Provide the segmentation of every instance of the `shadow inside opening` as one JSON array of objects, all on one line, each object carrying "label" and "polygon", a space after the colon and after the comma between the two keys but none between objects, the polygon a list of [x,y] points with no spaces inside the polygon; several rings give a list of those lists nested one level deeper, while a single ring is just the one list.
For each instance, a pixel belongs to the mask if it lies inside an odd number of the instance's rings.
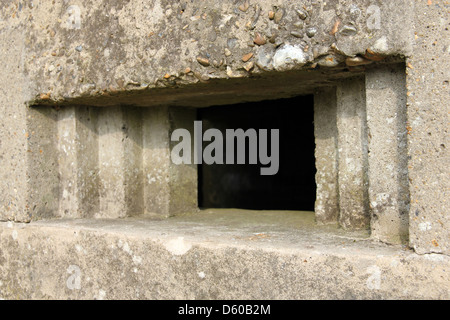
[{"label": "shadow inside opening", "polygon": [[[226,163],[226,129],[254,129],[259,133],[259,129],[268,129],[268,155],[271,151],[271,129],[279,129],[279,169],[276,175],[261,175],[260,168],[271,166],[260,164],[258,147],[258,164],[249,164],[249,139],[246,139],[246,164],[201,164],[198,169],[198,192],[199,208],[233,208],[255,210],[306,211],[313,211],[316,198],[316,190],[315,177],[316,171],[315,164],[314,111],[313,95],[292,98],[226,106],[215,106],[198,110],[198,120],[202,121],[203,133],[207,130],[212,128],[220,130],[223,136],[223,158]],[[203,141],[203,150],[212,142]],[[235,163],[237,147],[235,142]],[[261,136],[258,134],[258,143]]]}]

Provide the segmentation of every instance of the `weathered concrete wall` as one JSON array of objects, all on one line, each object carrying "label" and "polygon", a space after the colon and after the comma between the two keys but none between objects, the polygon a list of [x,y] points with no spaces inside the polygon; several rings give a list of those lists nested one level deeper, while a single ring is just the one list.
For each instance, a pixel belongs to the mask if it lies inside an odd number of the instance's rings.
[{"label": "weathered concrete wall", "polygon": [[365,86],[363,78],[355,78],[344,82],[337,87],[337,106],[338,158],[339,201],[340,209],[339,222],[341,226],[347,229],[364,229],[369,227],[370,222],[368,202],[368,179],[367,175],[368,159],[366,103]]},{"label": "weathered concrete wall", "polygon": [[170,120],[168,107],[158,107],[154,108],[147,108],[143,111],[144,115],[143,120],[143,151],[144,197],[144,205],[146,209],[146,214],[156,213],[165,216],[169,215],[170,209],[170,184],[169,184],[171,160],[170,159]]},{"label": "weathered concrete wall", "polygon": [[449,32],[450,22],[446,1],[417,1],[415,8],[415,31],[414,50],[407,63],[408,113],[409,169],[411,199],[410,222],[410,237],[411,245],[417,252],[422,253],[436,252],[450,254],[450,223],[448,203],[449,196],[448,192],[450,176],[448,146],[449,146],[448,121],[449,104],[448,99],[450,76],[449,72],[450,56]]},{"label": "weathered concrete wall", "polygon": [[[52,3],[45,1],[35,1],[20,6],[14,1],[2,6],[2,15],[6,23],[29,20],[25,38],[28,47],[33,49],[23,58],[28,76],[35,81],[36,99],[41,102],[50,101],[65,101],[78,97],[100,96],[103,102],[112,100],[107,97],[119,91],[140,91],[154,88],[175,87],[217,79],[243,77],[272,70],[283,71],[318,64],[322,66],[332,66],[341,61],[345,61],[347,56],[366,55],[366,51],[396,56],[411,53],[412,17],[413,0],[404,0],[395,2],[359,0],[346,3],[337,0],[327,1],[292,1],[276,0],[269,2],[260,0],[248,1],[208,1],[207,6],[203,0],[181,1],[157,0],[143,3],[135,0],[120,1],[90,0]],[[154,95],[134,97],[128,95],[120,101],[149,105],[165,102]],[[185,104],[191,99],[195,91],[191,91],[191,96],[187,92],[181,99]],[[171,92],[170,103],[177,104],[179,99]],[[262,96],[268,88],[255,89]],[[353,65],[362,62],[349,61]]]},{"label": "weathered concrete wall", "polygon": [[[407,72],[406,131],[408,142],[408,173],[410,201],[409,242],[418,254],[440,253],[434,266],[428,257],[409,256],[399,265],[376,255],[369,249],[364,263],[378,261],[394,282],[376,293],[363,288],[367,273],[351,280],[339,274],[349,263],[357,269],[359,261],[340,257],[331,258],[329,273],[319,273],[325,280],[329,274],[358,289],[336,293],[336,297],[402,297],[392,288],[404,288],[411,297],[448,298],[448,280],[443,270],[448,267],[450,225],[447,206],[449,178],[448,159],[448,91],[449,79],[448,8],[444,0],[354,1],[220,1],[181,1],[155,0],[150,2],[91,0],[53,3],[47,0],[0,2],[0,59],[3,63],[0,75],[0,157],[1,161],[0,220],[27,222],[58,217],[121,217],[144,213],[167,215],[196,207],[196,171],[194,167],[173,167],[167,162],[170,145],[166,134],[154,149],[162,158],[151,154],[155,137],[146,115],[154,112],[130,107],[204,106],[287,97],[314,92],[321,87],[337,87],[337,111],[340,224],[348,229],[369,227],[369,199],[374,205],[371,212],[380,218],[371,221],[373,237],[390,243],[405,239],[405,215],[406,199],[403,143],[402,114],[397,114],[399,123],[386,125],[393,134],[383,142],[382,119],[392,118],[395,107],[403,108],[403,99],[393,103],[392,87],[398,95],[402,81],[399,73],[381,75],[387,70],[380,65],[406,59]],[[48,267],[50,258],[37,248],[47,241],[48,247],[64,264],[74,249],[73,230],[31,225],[24,229],[27,236],[17,243],[17,233],[2,224],[1,281],[10,285],[6,297],[68,297],[66,289],[57,289],[62,272]],[[282,265],[270,269],[259,251],[219,250],[215,247],[205,253],[203,261],[215,261],[217,265],[231,264],[230,269],[215,277],[211,283],[226,283],[222,292],[235,288],[243,295],[256,297],[244,285],[229,280],[239,278],[232,270],[263,264],[265,296],[293,297],[283,291],[279,283],[293,283],[285,277],[276,278]],[[89,243],[92,262],[119,236],[93,231],[82,235],[95,241]],[[301,279],[313,282],[318,278],[307,276],[328,261],[323,256],[311,270],[299,262],[312,252],[306,251],[297,254],[291,269]],[[193,116],[186,110],[174,113],[166,107],[161,126],[170,130],[185,125]],[[168,180],[155,190],[147,185],[154,158]],[[326,297],[319,292],[334,292],[329,283],[298,290],[297,297]],[[172,291],[163,293],[168,297],[229,297],[220,293],[194,293],[188,290],[182,294]],[[155,252],[145,257],[164,263],[171,261],[152,241],[147,246]],[[187,280],[186,267],[178,261],[168,265],[173,274]],[[387,97],[387,105],[377,113],[375,90],[384,87],[382,97]],[[398,205],[378,206],[383,194],[392,194]],[[141,278],[130,277],[122,281],[144,282],[152,272],[149,266]],[[103,295],[100,286],[84,292],[77,297]],[[391,176],[385,166],[390,158],[397,168]],[[32,294],[23,287],[50,286]],[[246,254],[256,258],[242,264],[238,261]],[[370,132],[364,131],[366,106]],[[358,162],[354,166],[345,159],[346,153]],[[118,280],[123,270],[110,268]],[[158,283],[172,284],[170,276]],[[383,158],[383,146],[391,151]],[[284,249],[276,248],[273,259]],[[47,279],[41,285],[32,279]],[[355,118],[345,117],[348,109]],[[27,266],[34,265],[37,269],[30,272]],[[122,291],[122,297],[135,297]],[[269,279],[287,280],[276,283]],[[25,270],[21,277],[16,270]],[[95,106],[107,107],[99,111]]]},{"label": "weathered concrete wall", "polygon": [[337,115],[337,97],[336,88],[322,89],[314,94],[314,126],[316,145],[316,149],[315,153],[317,174],[316,173],[317,196],[315,207],[315,211],[317,222],[323,224],[334,224],[338,223],[340,211],[339,204],[339,182],[338,177],[339,157],[338,146]]},{"label": "weathered concrete wall", "polygon": [[372,237],[390,243],[408,243],[409,221],[409,205],[410,201],[409,194],[408,167],[406,116],[406,83],[405,68],[402,64],[397,66],[381,67],[369,70],[366,75],[366,84],[368,139],[368,176],[370,183],[369,192]]},{"label": "weathered concrete wall", "polygon": [[99,142],[97,125],[98,115],[96,108],[83,106],[83,107],[72,106],[60,109],[58,113],[58,121],[57,125],[58,133],[57,137],[58,145],[58,150],[56,154],[59,171],[59,212],[55,213],[56,216],[67,218],[94,217],[100,210],[99,183],[99,150],[98,146]]},{"label": "weathered concrete wall", "polygon": [[[402,15],[401,22],[408,26],[410,2],[404,0],[404,7],[380,1],[375,4],[360,0],[350,5],[337,1],[296,3],[278,0],[271,4],[261,1],[234,3],[211,1],[206,7],[202,1],[187,2],[155,1],[144,4],[137,1],[114,2],[96,1],[51,4],[45,1],[14,2],[2,3],[0,13],[2,30],[17,30],[3,41],[10,51],[12,41],[20,41],[14,52],[4,51],[5,59],[20,55],[21,64],[15,77],[27,77],[29,95],[20,103],[59,105],[103,105],[116,106],[102,111],[97,121],[98,132],[88,129],[85,136],[74,137],[77,151],[71,150],[71,157],[59,158],[59,169],[54,156],[67,143],[51,139],[65,126],[64,122],[72,122],[70,132],[83,131],[82,126],[62,115],[56,115],[57,111],[28,109],[15,114],[25,127],[22,131],[30,136],[27,156],[16,154],[25,164],[29,178],[17,180],[28,181],[5,199],[5,211],[17,202],[8,200],[21,194],[30,198],[12,212],[0,214],[7,219],[28,221],[32,215],[37,218],[67,216],[102,216],[117,217],[141,211],[144,200],[135,201],[126,195],[140,193],[139,184],[132,186],[128,183],[142,173],[120,170],[109,161],[120,161],[119,167],[133,166],[142,167],[138,141],[128,140],[130,144],[123,144],[121,140],[128,133],[117,131],[108,135],[108,118],[120,126],[119,105],[185,105],[200,106],[311,93],[320,86],[365,72],[361,66],[387,56],[405,55],[411,51],[410,30],[387,23]],[[93,199],[101,198],[88,204],[90,195],[81,193],[87,184],[104,186],[91,193]],[[8,82],[9,93],[23,88],[24,81]],[[88,158],[84,155],[97,140],[101,148]],[[42,129],[35,143],[32,134],[35,127]],[[259,85],[244,79],[250,76],[259,77]],[[96,157],[105,165],[104,169],[95,167]],[[10,184],[6,183],[5,195],[11,192]],[[295,73],[279,71],[306,69]],[[121,118],[127,117],[128,111],[123,111]],[[131,159],[123,156],[130,151]],[[58,125],[54,120],[65,119]]]},{"label": "weathered concrete wall", "polygon": [[59,195],[58,190],[57,167],[52,155],[56,152],[55,128],[56,114],[52,109],[38,111],[27,108],[26,104],[31,98],[33,94],[33,80],[26,76],[26,62],[25,25],[11,21],[7,23],[2,19],[0,23],[0,59],[2,63],[0,99],[1,116],[0,125],[0,152],[2,181],[0,185],[1,219],[27,222],[36,216],[49,217],[58,206]]},{"label": "weathered concrete wall", "polygon": [[98,108],[98,132],[99,173],[100,217],[107,217],[116,218],[120,217],[131,216],[142,213],[143,208],[142,179],[142,118],[140,110],[126,110],[122,107],[115,107],[110,109]]},{"label": "weathered concrete wall", "polygon": [[[198,208],[198,181],[197,166],[195,163],[176,165],[170,160],[169,175],[170,198],[169,207],[169,214],[174,215],[189,212],[195,212]],[[195,109],[191,109],[185,108],[181,109],[175,108],[169,108],[169,117],[171,128],[169,132],[171,137],[173,131],[179,128],[187,129],[190,133],[191,139],[191,158],[193,161],[195,152],[194,145],[194,122],[196,119],[197,114]],[[170,140],[170,150],[172,150],[173,146],[178,143]],[[198,151],[202,152],[201,145]]]},{"label": "weathered concrete wall", "polygon": [[[253,217],[253,222],[246,224],[242,214],[227,213],[213,215],[205,213],[199,218],[158,221],[138,220],[106,221],[38,222],[31,225],[0,223],[0,298],[12,299],[258,299],[449,299],[450,280],[448,275],[449,257],[441,255],[421,256],[399,248],[368,242],[365,238],[335,234],[330,230],[308,230],[314,218],[301,219],[302,227],[294,232],[292,226],[273,228],[273,220],[268,221],[258,213],[247,213]],[[257,236],[251,231],[255,229],[271,230]],[[300,219],[286,217],[291,223]],[[236,221],[240,221],[244,226],[240,230]]]}]

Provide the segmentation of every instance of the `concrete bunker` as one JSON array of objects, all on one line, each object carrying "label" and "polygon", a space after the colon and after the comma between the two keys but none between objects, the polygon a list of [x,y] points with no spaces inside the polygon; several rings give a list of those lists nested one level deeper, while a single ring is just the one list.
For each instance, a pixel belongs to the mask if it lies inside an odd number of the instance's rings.
[{"label": "concrete bunker", "polygon": [[[341,298],[448,298],[449,233],[448,196],[448,115],[449,15],[444,1],[238,1],[164,1],[109,1],[87,0],[78,2],[56,1],[1,2],[0,7],[0,34],[2,131],[0,145],[2,152],[1,219],[1,236],[0,298],[168,298],[282,299]],[[337,228],[315,227],[312,218],[306,234],[288,219],[275,218],[256,230],[242,228],[242,216],[248,220],[255,215],[236,215],[240,233],[229,232],[228,226],[219,234],[212,224],[221,221],[215,214],[204,224],[197,223],[207,210],[198,213],[198,174],[196,166],[173,166],[170,160],[170,132],[196,120],[196,108],[286,98],[314,93],[317,184],[315,215],[318,224],[338,224],[346,229],[370,228],[372,240],[407,244],[415,253],[398,246],[385,246],[375,241],[356,241],[351,232],[340,230],[338,238],[318,231]],[[177,228],[176,219],[185,219],[184,228]],[[278,229],[280,222],[290,225],[289,231]],[[268,232],[285,238],[263,238]],[[152,214],[160,219],[134,218]]]}]

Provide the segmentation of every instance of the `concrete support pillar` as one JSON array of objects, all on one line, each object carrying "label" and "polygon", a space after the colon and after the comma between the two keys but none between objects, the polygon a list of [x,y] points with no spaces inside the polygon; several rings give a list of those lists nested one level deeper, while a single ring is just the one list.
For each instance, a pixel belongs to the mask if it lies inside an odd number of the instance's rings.
[{"label": "concrete support pillar", "polygon": [[[170,160],[170,177],[169,181],[170,185],[170,214],[173,215],[186,212],[192,212],[198,210],[198,173],[196,163],[176,165]],[[197,114],[196,109],[184,108],[169,108],[170,130],[170,136],[173,131],[179,128],[187,129],[191,135],[191,148],[192,152],[191,157],[193,163],[194,159],[194,121],[196,120]],[[170,141],[170,150],[172,150],[173,146],[178,143]]]},{"label": "concrete support pillar", "polygon": [[408,239],[409,217],[409,188],[407,162],[408,162],[407,147],[406,108],[406,86],[405,69],[403,65],[395,66],[380,66],[367,72],[366,77],[367,117],[369,140],[369,175],[370,185],[369,190],[372,236],[377,239],[390,243],[407,243]]},{"label": "concrete support pillar", "polygon": [[168,216],[170,212],[170,208],[169,204],[170,198],[170,187],[169,183],[170,177],[170,124],[168,107],[156,107],[152,108],[145,108],[143,111],[143,165],[144,205],[146,214],[155,214],[163,216]]},{"label": "concrete support pillar", "polygon": [[116,218],[142,214],[143,210],[142,159],[142,119],[140,109],[127,108],[123,107],[98,108],[99,160],[99,179],[100,213],[96,216],[101,217]]},{"label": "concrete support pillar", "polygon": [[178,128],[187,129],[191,134],[191,144],[193,153],[194,126],[194,122],[196,118],[196,112],[194,109],[159,107],[146,108],[144,112],[143,139],[144,196],[145,212],[148,214],[155,214],[163,216],[169,216],[190,211],[197,210],[197,166],[193,164],[190,165],[186,164],[176,165],[172,163],[171,156],[171,150],[174,144],[179,142],[171,142],[171,135],[174,130]]},{"label": "concrete support pillar", "polygon": [[358,78],[347,80],[338,85],[337,90],[337,120],[339,163],[339,195],[340,213],[339,222],[342,227],[346,229],[365,229],[369,227],[370,221],[368,201],[368,181],[367,172],[368,162],[366,114],[366,108],[365,87],[364,78]]},{"label": "concrete support pillar", "polygon": [[317,174],[316,173],[317,196],[315,208],[316,221],[320,224],[337,224],[339,217],[339,201],[338,178],[338,139],[336,119],[337,112],[336,95],[336,88],[327,88],[316,92],[314,98],[314,128],[316,147],[315,153]]},{"label": "concrete support pillar", "polygon": [[37,108],[28,108],[26,122],[27,122],[26,129],[22,134],[26,139],[26,169],[27,173],[26,180],[27,186],[25,190],[15,190],[18,192],[25,192],[27,201],[26,200],[25,208],[28,213],[28,217],[32,220],[51,218],[58,216],[59,204],[59,181],[57,155],[57,113],[54,109],[50,108],[41,109]]},{"label": "concrete support pillar", "polygon": [[59,177],[59,216],[63,217],[74,218],[92,217],[99,212],[98,173],[98,137],[96,125],[97,119],[97,113],[95,108],[85,107],[69,107],[61,109],[58,113],[58,151]]}]

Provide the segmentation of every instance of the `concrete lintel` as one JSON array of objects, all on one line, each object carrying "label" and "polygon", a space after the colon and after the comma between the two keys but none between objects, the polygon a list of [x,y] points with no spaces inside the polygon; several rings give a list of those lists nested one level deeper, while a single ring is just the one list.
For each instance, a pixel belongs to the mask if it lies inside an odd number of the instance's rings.
[{"label": "concrete lintel", "polygon": [[[280,221],[278,212],[275,216],[258,212],[235,213],[205,212],[187,218],[176,218],[160,221],[130,219],[120,220],[75,220],[43,221],[26,224],[0,223],[0,298],[13,299],[255,299],[449,299],[450,280],[448,275],[449,257],[444,255],[429,255],[421,256],[396,246],[388,246],[371,241],[361,235],[342,233],[329,227],[315,228],[311,226],[314,222],[312,214],[306,218],[284,217],[291,222],[284,225],[273,222]],[[250,223],[247,215],[253,217],[256,222]],[[256,234],[254,230],[267,230]]]},{"label": "concrete lintel", "polygon": [[[409,54],[414,40],[414,30],[411,26],[412,9],[417,1],[407,0],[369,2],[365,0],[353,0],[350,4],[337,1],[296,1],[278,0],[271,3],[264,0],[254,0],[245,12],[239,10],[240,2],[209,0],[205,6],[205,0],[181,1],[159,1],[145,2],[134,0],[124,1],[86,0],[81,2],[44,2],[21,6],[19,11],[15,2],[3,2],[0,6],[0,29],[4,29],[22,25],[26,27],[26,37],[23,41],[30,50],[24,50],[23,57],[27,76],[35,85],[29,104],[56,103],[89,97],[105,97],[118,92],[139,91],[164,87],[176,87],[218,79],[223,79],[262,74],[275,70],[309,69],[312,64],[318,63],[324,68],[334,67],[339,61],[344,65],[347,57],[364,56],[369,51],[369,58],[379,59],[384,56],[404,56]],[[306,19],[302,20],[297,13],[299,9],[308,11]],[[275,5],[278,12],[276,19],[270,19],[268,12],[274,10]],[[293,52],[285,51],[282,42],[294,49],[294,56],[288,56]],[[259,33],[259,43],[251,47],[246,44],[257,38]],[[148,101],[154,101],[156,94],[148,94]],[[311,37],[302,34],[306,29],[311,30]],[[122,103],[129,101],[130,97],[127,93]],[[282,85],[284,90],[289,84],[286,80]],[[268,90],[269,86],[260,91],[258,95]],[[236,93],[242,95],[243,91],[239,89]],[[181,102],[187,102],[180,97]]]}]

